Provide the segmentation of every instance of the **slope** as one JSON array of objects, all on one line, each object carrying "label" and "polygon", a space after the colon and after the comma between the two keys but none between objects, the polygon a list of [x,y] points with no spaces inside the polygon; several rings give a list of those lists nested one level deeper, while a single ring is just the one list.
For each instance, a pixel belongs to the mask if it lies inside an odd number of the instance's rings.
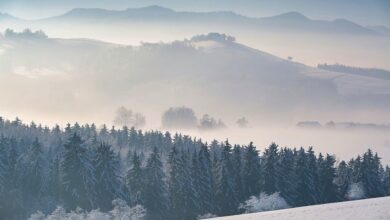
[{"label": "slope", "polygon": [[390,219],[390,197],[385,197],[381,198],[369,199],[345,202],[311,206],[266,212],[240,215],[227,217],[213,218],[213,220],[253,220],[257,219],[272,220],[294,220],[311,219],[322,220],[337,219],[341,220],[343,219],[347,220],[354,219],[352,220],[381,219]]}]

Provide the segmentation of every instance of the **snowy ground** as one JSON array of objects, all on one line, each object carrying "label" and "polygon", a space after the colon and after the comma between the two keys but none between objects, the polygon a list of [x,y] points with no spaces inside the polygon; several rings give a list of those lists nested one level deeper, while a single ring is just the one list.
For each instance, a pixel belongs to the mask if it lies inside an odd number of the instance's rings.
[{"label": "snowy ground", "polygon": [[253,220],[257,219],[268,220],[310,220],[314,219],[319,220],[379,220],[390,219],[390,197],[384,197],[382,198],[370,199],[337,203],[304,207],[281,210],[258,213],[248,214],[226,217],[215,218],[212,220]]}]

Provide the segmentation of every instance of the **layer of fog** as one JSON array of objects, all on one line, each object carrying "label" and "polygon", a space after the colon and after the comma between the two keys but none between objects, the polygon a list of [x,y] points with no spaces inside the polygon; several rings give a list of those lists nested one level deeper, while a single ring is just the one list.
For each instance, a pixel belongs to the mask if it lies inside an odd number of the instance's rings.
[{"label": "layer of fog", "polygon": [[[253,140],[260,149],[274,141],[283,146],[315,146],[317,151],[335,153],[339,158],[347,159],[371,147],[386,159],[390,152],[388,133],[364,131],[322,131],[296,130],[295,123],[305,120],[371,122],[382,124],[388,124],[390,120],[389,104],[390,82],[386,80],[322,71],[264,53],[234,42],[233,38],[225,35],[215,34],[198,36],[191,39],[167,44],[144,44],[138,47],[124,46],[89,40],[71,40],[47,38],[38,32],[38,38],[33,34],[32,39],[23,35],[11,37],[1,37],[0,72],[0,115],[9,118],[20,117],[25,121],[34,121],[52,125],[58,123],[64,125],[68,122],[112,124],[115,112],[120,105],[146,116],[146,129],[163,129],[161,117],[166,110],[172,107],[184,105],[193,108],[199,120],[206,113],[217,119],[222,119],[227,128],[222,130],[210,130],[206,132],[194,129],[188,131],[180,129],[181,132],[209,140],[213,139],[224,140],[228,138],[234,143],[246,144]],[[244,116],[249,121],[249,129],[238,129],[235,121]]]}]

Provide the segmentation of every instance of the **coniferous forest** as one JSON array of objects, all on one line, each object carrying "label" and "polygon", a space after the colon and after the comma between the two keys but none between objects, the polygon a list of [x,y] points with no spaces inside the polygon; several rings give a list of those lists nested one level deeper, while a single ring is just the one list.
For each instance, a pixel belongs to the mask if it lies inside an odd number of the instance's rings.
[{"label": "coniferous forest", "polygon": [[65,211],[82,210],[88,211],[98,209],[103,212],[111,210],[118,201],[125,202],[129,207],[142,206],[146,211],[145,219],[152,220],[181,219],[196,219],[200,216],[222,216],[242,213],[246,211],[242,204],[253,196],[279,194],[290,207],[302,206],[335,202],[354,199],[379,197],[390,195],[390,168],[381,164],[380,157],[369,149],[362,154],[347,161],[337,161],[334,155],[324,155],[315,153],[313,148],[295,148],[281,147],[273,143],[260,152],[252,143],[245,145],[233,145],[227,140],[223,142],[214,141],[210,143],[184,135],[164,133],[157,131],[143,131],[125,127],[118,129],[104,126],[69,124],[63,129],[58,126],[50,128],[33,123],[25,124],[18,119],[11,121],[0,118],[0,219],[26,219],[38,211],[47,214],[52,213],[60,205]]}]

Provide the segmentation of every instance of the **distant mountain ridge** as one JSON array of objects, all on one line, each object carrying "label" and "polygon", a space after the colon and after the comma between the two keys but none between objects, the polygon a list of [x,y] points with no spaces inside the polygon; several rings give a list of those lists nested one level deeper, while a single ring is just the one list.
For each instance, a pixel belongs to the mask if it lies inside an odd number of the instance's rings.
[{"label": "distant mountain ridge", "polygon": [[[58,21],[65,22],[74,22],[75,19],[79,22],[87,21],[89,22],[93,21],[128,22],[136,21],[141,22],[147,22],[151,21],[163,23],[168,22],[182,23],[189,22],[200,25],[209,24],[237,25],[263,29],[284,30],[308,31],[357,34],[382,35],[390,36],[387,27],[382,27],[372,26],[366,27],[345,19],[336,19],[331,21],[323,20],[317,20],[311,19],[298,12],[289,12],[269,17],[265,17],[257,18],[244,16],[231,11],[192,12],[182,11],[177,11],[163,7],[154,5],[152,6],[137,8],[130,8],[123,10],[110,10],[98,8],[75,8],[61,15],[37,20],[33,20],[30,22],[54,22]],[[0,19],[2,18],[0,13]]]}]

